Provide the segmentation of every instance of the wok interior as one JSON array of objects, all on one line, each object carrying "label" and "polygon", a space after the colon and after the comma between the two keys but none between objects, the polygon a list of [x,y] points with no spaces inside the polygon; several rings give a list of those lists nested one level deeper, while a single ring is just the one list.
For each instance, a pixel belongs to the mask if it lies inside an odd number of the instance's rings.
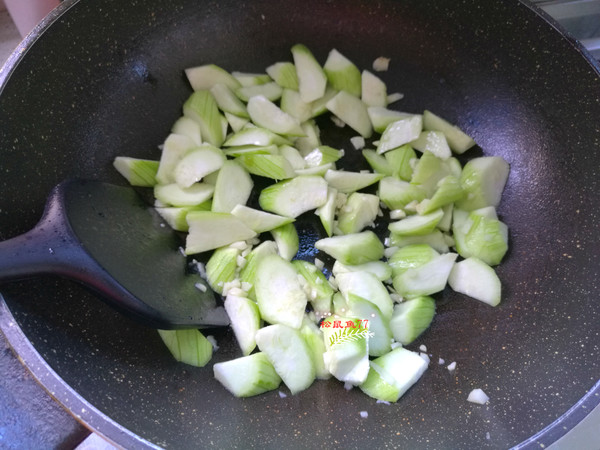
[{"label": "wok interior", "polygon": [[[425,344],[433,360],[424,377],[395,405],[377,404],[357,389],[347,392],[336,380],[320,381],[299,395],[280,398],[276,391],[245,400],[234,399],[212,377],[212,367],[194,368],[174,363],[155,332],[126,320],[75,284],[48,278],[3,286],[1,291],[23,331],[56,372],[90,402],[125,427],[156,444],[181,448],[212,443],[216,446],[313,447],[335,444],[453,448],[507,447],[523,441],[558,418],[596,384],[600,362],[598,355],[599,306],[596,291],[598,275],[597,202],[598,130],[594,123],[600,115],[598,75],[573,45],[527,7],[513,0],[483,5],[478,1],[286,2],[208,2],[147,0],[142,4],[105,0],[64,3],[65,13],[34,42],[6,80],[0,98],[0,164],[5,174],[0,179],[0,238],[7,239],[32,227],[40,216],[48,191],[62,179],[74,176],[123,183],[111,164],[116,155],[159,158],[157,146],[164,140],[191,91],[182,73],[185,67],[213,62],[229,70],[259,72],[273,62],[292,59],[288,49],[298,41],[307,45],[323,63],[330,48],[336,48],[364,69],[378,56],[391,57],[390,71],[379,74],[391,91],[406,95],[393,108],[417,113],[427,108],[456,123],[475,138],[485,155],[502,155],[511,165],[511,173],[499,213],[510,229],[511,250],[498,270],[504,288],[503,303],[496,309],[448,291],[439,296],[438,313],[431,328],[409,348]],[[240,356],[230,332],[215,333],[220,347],[212,362]],[[475,406],[465,401],[472,388],[482,388],[491,398],[488,406]],[[438,358],[458,362],[454,375],[437,363]],[[366,420],[358,412],[369,411]]]}]

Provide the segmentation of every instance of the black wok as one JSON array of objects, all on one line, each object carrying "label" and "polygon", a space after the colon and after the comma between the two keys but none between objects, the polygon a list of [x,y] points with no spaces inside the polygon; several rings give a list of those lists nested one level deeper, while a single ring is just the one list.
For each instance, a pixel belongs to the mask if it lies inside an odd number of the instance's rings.
[{"label": "black wok", "polygon": [[[497,270],[504,286],[504,302],[495,309],[448,291],[441,296],[434,325],[411,348],[425,344],[434,358],[424,377],[395,405],[377,404],[357,390],[347,392],[336,381],[318,382],[299,395],[280,398],[277,391],[246,400],[233,399],[212,377],[212,367],[194,368],[174,363],[155,331],[132,323],[71,282],[46,278],[3,286],[2,324],[7,336],[54,396],[82,420],[127,448],[149,443],[175,448],[318,448],[322,447],[475,448],[538,447],[555,441],[599,403],[600,349],[599,252],[600,75],[583,51],[528,6],[515,0],[484,2],[474,0],[352,1],[234,1],[150,0],[126,2],[115,0],[66,1],[48,22],[27,39],[0,74],[0,239],[7,239],[30,229],[41,215],[46,195],[63,178],[78,177],[123,183],[110,164],[115,155],[158,157],[157,145],[163,141],[190,91],[182,72],[185,67],[212,62],[230,70],[259,71],[276,60],[290,60],[289,47],[299,41],[310,47],[321,61],[333,46],[366,69],[377,55],[391,56],[390,70],[381,76],[393,90],[406,94],[395,108],[416,113],[427,107],[459,125],[475,138],[484,154],[503,156],[512,166],[500,213],[510,229],[511,251]],[[238,355],[230,333],[216,334],[221,347],[212,361],[217,362]],[[492,398],[486,407],[466,402],[467,393],[478,386]],[[459,365],[454,375],[437,363],[438,356]],[[40,367],[36,351],[49,367]]]}]

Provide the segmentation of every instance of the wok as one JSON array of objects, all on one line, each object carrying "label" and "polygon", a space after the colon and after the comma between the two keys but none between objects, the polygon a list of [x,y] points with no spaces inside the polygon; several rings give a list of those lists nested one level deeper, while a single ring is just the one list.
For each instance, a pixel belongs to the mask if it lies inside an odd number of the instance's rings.
[{"label": "wok", "polygon": [[[194,65],[213,62],[227,69],[255,72],[278,60],[290,60],[289,48],[299,41],[311,48],[321,62],[334,46],[364,69],[379,55],[391,57],[390,71],[380,74],[391,90],[406,94],[394,108],[416,113],[428,108],[462,127],[480,144],[474,154],[501,155],[511,164],[511,173],[499,212],[510,229],[511,250],[498,270],[504,289],[504,302],[496,309],[448,291],[441,295],[434,324],[411,348],[425,343],[433,361],[423,378],[395,405],[377,404],[356,389],[347,393],[335,380],[317,382],[302,394],[280,398],[277,391],[244,400],[234,399],[212,377],[212,367],[196,368],[174,363],[155,331],[129,321],[71,282],[46,278],[3,286],[2,323],[9,340],[53,396],[82,421],[123,446],[250,448],[390,447],[403,448],[537,448],[555,441],[599,403],[600,348],[598,163],[600,159],[600,80],[598,69],[580,46],[561,34],[554,24],[519,0],[480,2],[475,0],[337,1],[238,1],[146,0],[142,2],[68,0],[24,42],[0,73],[0,239],[7,239],[30,229],[40,217],[46,195],[61,179],[76,177],[123,183],[110,164],[115,155],[158,158],[157,145],[163,141],[190,91],[181,70]],[[230,332],[215,334],[220,346],[213,363],[238,356]],[[477,406],[465,401],[470,390],[479,387],[490,395],[489,405]],[[458,363],[454,374],[437,364],[438,357]]]}]

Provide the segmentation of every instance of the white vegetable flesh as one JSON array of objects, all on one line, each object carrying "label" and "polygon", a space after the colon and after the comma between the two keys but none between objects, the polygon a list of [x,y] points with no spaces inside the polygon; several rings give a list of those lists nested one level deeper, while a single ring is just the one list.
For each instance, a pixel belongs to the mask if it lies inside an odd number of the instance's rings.
[{"label": "white vegetable flesh", "polygon": [[485,393],[484,391],[478,388],[473,390],[469,393],[467,400],[470,402],[482,405],[486,404],[489,400],[489,398]]},{"label": "white vegetable flesh", "polygon": [[299,330],[281,324],[266,326],[257,331],[256,336],[256,341],[259,348],[267,357],[283,381],[290,390],[293,395],[309,387],[315,379],[315,370],[311,355],[307,346]]}]

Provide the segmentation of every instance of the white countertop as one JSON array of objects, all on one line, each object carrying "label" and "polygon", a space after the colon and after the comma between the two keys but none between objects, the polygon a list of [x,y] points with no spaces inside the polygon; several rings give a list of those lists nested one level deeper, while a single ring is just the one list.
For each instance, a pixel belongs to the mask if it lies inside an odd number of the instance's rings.
[{"label": "white countertop", "polygon": [[2,64],[8,57],[13,50],[14,50],[21,40],[21,38],[16,27],[12,21],[1,0],[0,1],[0,64]]}]

